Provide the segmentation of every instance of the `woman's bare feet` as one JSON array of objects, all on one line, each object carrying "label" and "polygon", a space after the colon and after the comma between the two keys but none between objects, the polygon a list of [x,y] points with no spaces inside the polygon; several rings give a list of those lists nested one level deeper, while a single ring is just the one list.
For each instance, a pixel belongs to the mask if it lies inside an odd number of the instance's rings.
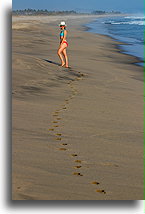
[{"label": "woman's bare feet", "polygon": [[65,67],[68,68],[69,68],[68,64],[66,64]]},{"label": "woman's bare feet", "polygon": [[62,63],[61,66],[63,67],[65,64],[66,63]]}]

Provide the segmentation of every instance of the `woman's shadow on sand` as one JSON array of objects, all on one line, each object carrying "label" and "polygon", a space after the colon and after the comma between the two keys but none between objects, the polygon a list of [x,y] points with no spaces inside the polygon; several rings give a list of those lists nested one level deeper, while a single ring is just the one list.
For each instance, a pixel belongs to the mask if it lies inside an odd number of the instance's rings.
[{"label": "woman's shadow on sand", "polygon": [[[61,64],[53,61],[52,60],[44,59],[43,58],[44,61],[49,63],[52,64],[56,65],[61,67]],[[73,71],[71,67],[65,68],[65,67],[63,68],[68,69],[72,71]]]},{"label": "woman's shadow on sand", "polygon": [[52,64],[60,66],[60,64],[51,60],[46,59],[42,59],[45,61]]}]

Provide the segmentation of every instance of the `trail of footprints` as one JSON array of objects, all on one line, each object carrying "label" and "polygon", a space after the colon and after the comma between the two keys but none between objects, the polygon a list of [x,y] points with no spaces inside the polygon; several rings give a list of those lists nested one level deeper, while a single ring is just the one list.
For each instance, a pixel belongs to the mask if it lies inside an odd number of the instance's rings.
[{"label": "trail of footprints", "polygon": [[[61,133],[56,133],[54,134],[55,129],[59,127],[59,122],[60,122],[62,118],[60,116],[61,111],[65,111],[67,109],[67,105],[68,105],[70,100],[73,99],[78,92],[76,88],[74,87],[73,82],[74,81],[78,81],[83,79],[82,76],[85,76],[79,72],[80,76],[75,78],[75,80],[73,80],[69,81],[68,84],[71,89],[72,93],[65,101],[64,105],[59,109],[54,112],[52,116],[53,116],[54,120],[52,122],[52,128],[49,129],[50,132],[53,132],[53,134],[55,138],[55,140],[59,142],[62,141],[62,137],[63,137]],[[75,166],[73,167],[76,171],[72,173],[73,175],[82,177],[83,175],[82,173],[77,170],[79,170],[83,167],[82,164],[82,160],[80,160],[78,159],[78,155],[75,153],[71,153],[73,154],[70,154],[73,159],[74,157],[74,160]],[[67,146],[69,144],[61,142],[62,147],[58,148],[58,150],[63,151],[69,150],[67,148]],[[96,189],[95,191],[98,193],[106,194],[106,191],[103,189]],[[93,181],[89,183],[92,185],[96,185],[94,186],[100,185],[100,182],[96,181]]]}]

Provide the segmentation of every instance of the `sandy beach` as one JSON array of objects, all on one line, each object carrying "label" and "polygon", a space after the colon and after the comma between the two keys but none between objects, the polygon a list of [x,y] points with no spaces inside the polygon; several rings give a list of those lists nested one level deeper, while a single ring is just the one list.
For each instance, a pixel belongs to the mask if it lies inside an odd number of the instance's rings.
[{"label": "sandy beach", "polygon": [[[68,17],[50,16],[48,17],[28,16],[26,17],[13,17],[12,28],[12,53],[13,60],[12,83],[13,84],[12,101],[13,140],[12,141],[12,200],[143,200],[143,67],[137,66],[138,58],[121,53],[117,45],[120,43],[107,36],[95,34],[85,31],[84,24],[96,18],[96,16],[72,16]],[[58,25],[61,19],[66,20],[68,27],[68,53],[71,69],[66,69],[58,66],[60,62],[57,55],[57,51],[59,43],[59,29]]]}]

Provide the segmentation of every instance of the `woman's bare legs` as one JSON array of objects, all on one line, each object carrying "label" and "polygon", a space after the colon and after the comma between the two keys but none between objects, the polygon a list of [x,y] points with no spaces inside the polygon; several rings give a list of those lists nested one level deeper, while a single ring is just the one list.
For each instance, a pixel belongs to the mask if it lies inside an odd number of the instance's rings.
[{"label": "woman's bare legs", "polygon": [[65,65],[67,66],[64,66],[68,68],[69,67],[68,64],[68,59],[66,51],[66,48],[64,48],[62,52],[65,59]]},{"label": "woman's bare legs", "polygon": [[61,61],[61,64],[62,66],[65,65],[65,62],[63,57],[61,48],[60,48],[57,53],[58,53],[58,55]]},{"label": "woman's bare legs", "polygon": [[68,67],[68,58],[66,53],[66,49],[67,45],[64,43],[63,43],[58,50],[58,52],[57,52],[62,64],[60,65],[64,66],[66,63],[66,67]]}]

